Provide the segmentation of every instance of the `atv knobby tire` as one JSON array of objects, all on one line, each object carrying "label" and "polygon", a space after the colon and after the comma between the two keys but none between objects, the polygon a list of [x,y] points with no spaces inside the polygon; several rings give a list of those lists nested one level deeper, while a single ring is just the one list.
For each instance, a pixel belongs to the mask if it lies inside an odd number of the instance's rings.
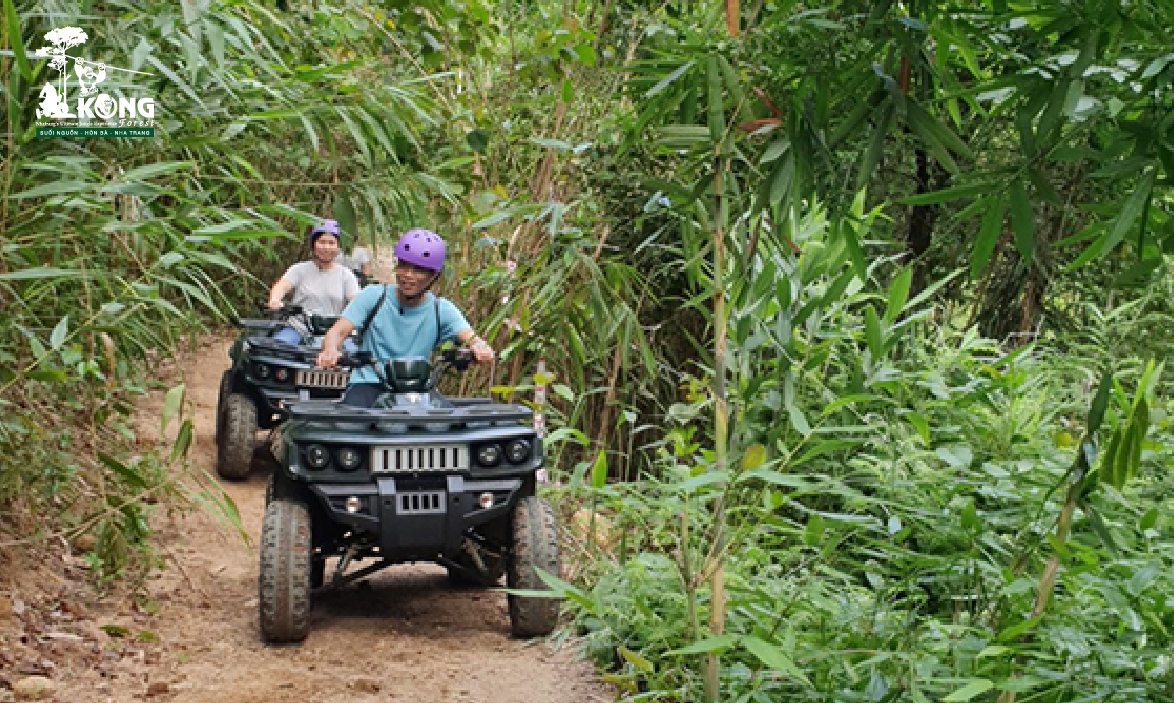
[{"label": "atv knobby tire", "polygon": [[[536,496],[523,498],[516,507],[513,516],[513,551],[508,567],[508,585],[510,589],[529,590],[550,590],[538,575],[536,568],[556,576],[559,576],[559,554],[558,535],[554,513],[549,504]],[[556,627],[560,602],[554,598],[538,598],[518,596],[510,594],[508,600],[512,634],[516,637],[531,637],[548,635]]]},{"label": "atv knobby tire", "polygon": [[264,640],[271,643],[295,642],[303,640],[308,634],[313,576],[312,531],[310,513],[304,504],[287,500],[275,500],[265,509],[260,546],[259,603],[261,633]]},{"label": "atv knobby tire", "polygon": [[251,400],[243,394],[231,393],[225,398],[219,422],[217,472],[221,477],[231,480],[243,480],[248,476],[253,455],[257,425],[256,409]]}]

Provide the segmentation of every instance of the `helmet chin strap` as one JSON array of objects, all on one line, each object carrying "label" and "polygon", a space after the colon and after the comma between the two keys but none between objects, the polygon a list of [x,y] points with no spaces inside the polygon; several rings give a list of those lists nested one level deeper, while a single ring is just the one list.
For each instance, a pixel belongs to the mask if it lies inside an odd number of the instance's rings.
[{"label": "helmet chin strap", "polygon": [[[409,306],[415,306],[431,288],[439,277],[441,272],[437,270],[429,281],[416,295],[404,295],[404,298],[407,302]],[[403,306],[401,304],[400,309],[400,315],[404,314]]]}]

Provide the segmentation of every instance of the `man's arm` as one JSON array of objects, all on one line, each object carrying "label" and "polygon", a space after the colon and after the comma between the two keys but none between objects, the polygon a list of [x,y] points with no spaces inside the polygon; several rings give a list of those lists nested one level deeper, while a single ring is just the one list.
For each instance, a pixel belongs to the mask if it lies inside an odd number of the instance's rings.
[{"label": "man's arm", "polygon": [[345,317],[340,317],[337,321],[328,331],[324,338],[321,350],[315,362],[318,367],[325,368],[331,368],[336,365],[340,356],[340,348],[344,339],[355,329],[353,323]]},{"label": "man's arm", "polygon": [[491,346],[483,339],[474,332],[473,328],[467,327],[457,332],[457,338],[460,343],[470,348],[474,355],[475,360],[480,363],[487,363],[494,359],[495,353]]}]

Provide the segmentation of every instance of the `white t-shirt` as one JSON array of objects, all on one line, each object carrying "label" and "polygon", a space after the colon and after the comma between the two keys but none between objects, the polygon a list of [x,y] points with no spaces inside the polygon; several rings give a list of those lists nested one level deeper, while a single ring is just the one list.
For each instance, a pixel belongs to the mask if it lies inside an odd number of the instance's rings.
[{"label": "white t-shirt", "polygon": [[292,285],[291,304],[301,306],[306,313],[333,316],[340,315],[349,300],[359,293],[359,288],[356,278],[349,268],[335,263],[328,269],[322,270],[314,261],[303,261],[291,266],[282,277]]}]

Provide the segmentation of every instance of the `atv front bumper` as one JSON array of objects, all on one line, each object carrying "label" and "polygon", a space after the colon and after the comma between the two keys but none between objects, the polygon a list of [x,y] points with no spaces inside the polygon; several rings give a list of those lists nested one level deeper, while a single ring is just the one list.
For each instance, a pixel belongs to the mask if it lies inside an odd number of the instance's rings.
[{"label": "atv front bumper", "polygon": [[434,478],[426,485],[412,478],[380,477],[368,484],[310,484],[332,521],[359,529],[377,538],[381,555],[391,562],[434,561],[440,558],[454,558],[462,549],[463,534],[468,530],[509,514],[521,496],[523,481],[519,478],[472,480],[456,474]]}]

